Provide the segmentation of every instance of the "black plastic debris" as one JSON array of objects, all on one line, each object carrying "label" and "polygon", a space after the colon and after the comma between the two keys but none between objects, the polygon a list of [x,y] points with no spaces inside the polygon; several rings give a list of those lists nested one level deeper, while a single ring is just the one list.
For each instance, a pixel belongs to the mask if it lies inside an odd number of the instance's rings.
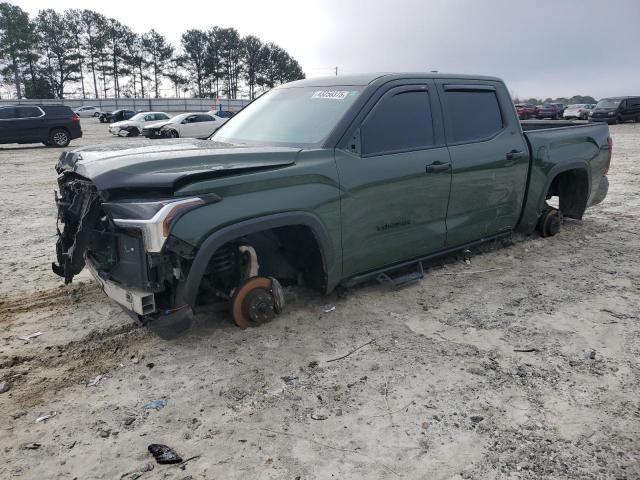
[{"label": "black plastic debris", "polygon": [[156,461],[160,464],[174,464],[182,462],[182,458],[174,451],[169,447],[165,445],[159,444],[150,444],[148,447],[149,452],[153,455]]}]

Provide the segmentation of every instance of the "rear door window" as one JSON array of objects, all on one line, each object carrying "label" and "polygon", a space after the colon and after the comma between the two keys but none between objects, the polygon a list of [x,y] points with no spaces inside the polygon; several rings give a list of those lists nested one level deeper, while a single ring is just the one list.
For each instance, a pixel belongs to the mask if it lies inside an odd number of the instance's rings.
[{"label": "rear door window", "polygon": [[43,113],[36,107],[16,107],[16,116],[19,118],[33,118],[40,117]]},{"label": "rear door window", "polygon": [[202,115],[197,115],[197,117],[196,121],[199,122],[208,122],[215,121],[215,118],[209,115],[208,115],[200,114]]},{"label": "rear door window", "polygon": [[492,90],[445,90],[445,108],[448,119],[448,137],[450,142],[461,143],[477,141],[489,138],[503,129],[503,121],[496,93]]},{"label": "rear door window", "polygon": [[361,130],[362,153],[367,156],[429,148],[434,145],[434,133],[428,92],[424,87],[416,86],[415,90],[409,87],[400,87],[384,96],[374,107],[363,123]]}]

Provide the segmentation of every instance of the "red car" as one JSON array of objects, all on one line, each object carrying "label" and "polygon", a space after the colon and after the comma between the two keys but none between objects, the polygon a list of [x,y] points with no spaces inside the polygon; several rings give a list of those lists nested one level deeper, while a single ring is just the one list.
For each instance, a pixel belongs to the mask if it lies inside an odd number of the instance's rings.
[{"label": "red car", "polygon": [[515,106],[519,120],[525,120],[529,118],[536,118],[537,114],[537,106],[530,104],[516,104]]}]

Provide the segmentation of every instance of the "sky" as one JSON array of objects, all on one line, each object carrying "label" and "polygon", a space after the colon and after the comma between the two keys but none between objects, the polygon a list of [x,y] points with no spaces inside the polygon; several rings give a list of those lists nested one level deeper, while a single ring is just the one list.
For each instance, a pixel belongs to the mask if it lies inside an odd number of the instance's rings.
[{"label": "sky", "polygon": [[154,28],[178,46],[182,32],[192,28],[208,29],[213,26],[234,27],[243,35],[254,34],[265,42],[276,42],[297,59],[308,77],[333,74],[337,65],[339,73],[422,71],[492,75],[504,79],[513,96],[545,98],[578,95],[591,95],[597,98],[621,95],[640,95],[640,0],[271,0],[191,1],[175,2],[167,0],[146,1],[64,0],[9,0],[34,15],[42,8],[89,8],[117,19],[140,34]]}]

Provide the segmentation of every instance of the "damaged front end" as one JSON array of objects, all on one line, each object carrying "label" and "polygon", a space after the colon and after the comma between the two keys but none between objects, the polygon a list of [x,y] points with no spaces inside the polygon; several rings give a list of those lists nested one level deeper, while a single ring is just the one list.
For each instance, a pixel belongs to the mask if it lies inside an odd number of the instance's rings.
[{"label": "damaged front end", "polygon": [[[70,172],[65,172],[58,178],[59,192],[55,192],[55,200],[58,211],[57,218],[57,231],[56,254],[58,263],[52,263],[53,272],[64,278],[66,284],[71,283],[73,277],[82,271],[85,265],[85,253],[89,245],[95,227],[100,215],[100,207],[98,194],[94,185],[89,181],[81,178]],[[64,226],[60,232],[61,222]]]},{"label": "damaged front end", "polygon": [[192,248],[174,239],[168,242],[168,223],[183,207],[204,203],[201,199],[171,199],[154,202],[139,202],[131,201],[105,202],[101,193],[91,181],[71,171],[62,171],[58,179],[59,191],[55,196],[58,212],[58,218],[56,251],[57,263],[52,264],[53,271],[64,279],[67,285],[86,266],[108,296],[121,305],[126,311],[154,329],[162,336],[169,337],[191,325],[192,309],[183,299],[184,272],[188,271],[193,255]]}]

